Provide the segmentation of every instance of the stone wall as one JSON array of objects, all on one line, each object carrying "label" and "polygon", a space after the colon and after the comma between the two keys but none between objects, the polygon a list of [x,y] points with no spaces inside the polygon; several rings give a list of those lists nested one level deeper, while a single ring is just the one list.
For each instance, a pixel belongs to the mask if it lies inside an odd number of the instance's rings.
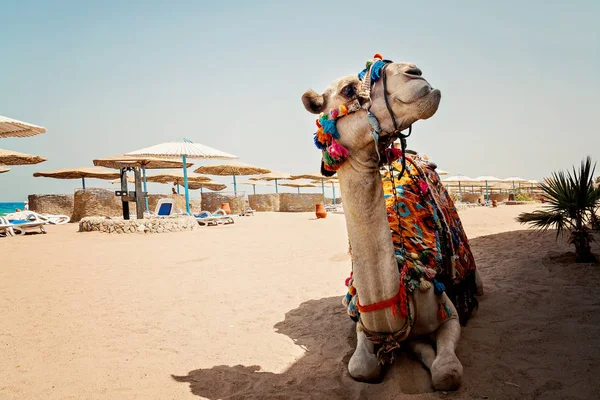
[{"label": "stone wall", "polygon": [[504,202],[508,201],[509,197],[509,194],[505,193],[490,193],[489,196],[490,201],[494,201],[495,200],[498,202]]},{"label": "stone wall", "polygon": [[[325,200],[325,204],[333,204],[333,198],[326,197]],[[339,205],[343,204],[342,203],[342,201],[341,197],[336,197],[336,202],[335,204]],[[322,194],[321,195],[322,197]]]},{"label": "stone wall", "polygon": [[279,196],[280,202],[280,206],[279,211],[284,212],[314,212],[316,204],[323,202],[323,198],[322,194],[314,193],[303,193],[299,194],[287,193],[280,193]]},{"label": "stone wall", "polygon": [[152,217],[141,220],[133,219],[125,221],[121,218],[89,217],[82,218],[79,224],[79,232],[98,232],[122,234],[133,233],[161,233],[187,231],[199,229],[199,225],[195,218],[188,216],[180,216],[158,217],[159,218]]},{"label": "stone wall", "polygon": [[248,196],[249,202],[250,207],[254,210],[259,211],[265,211],[276,212],[280,211],[280,201],[279,194],[254,194]]},{"label": "stone wall", "polygon": [[214,192],[206,192],[202,194],[201,205],[202,210],[205,211],[213,212],[220,208],[222,203],[229,203],[230,208],[232,214],[239,214],[243,211],[245,204],[245,193],[239,191],[237,197],[233,193],[225,194]]},{"label": "stone wall", "polygon": [[[117,217],[122,215],[122,207],[120,197],[115,196],[114,191],[105,189],[93,188],[75,190],[74,198],[74,208],[71,222],[78,222],[83,218],[92,216],[111,217]],[[130,211],[135,216],[135,207],[130,207]]]},{"label": "stone wall", "polygon": [[[149,212],[154,212],[157,204],[160,199],[166,198],[170,198],[174,199],[175,203],[174,209],[179,209],[183,212],[187,211],[186,210],[185,201],[185,194],[148,194]],[[190,199],[191,209],[193,212],[198,213],[201,211],[201,200],[198,198]],[[136,208],[135,203],[130,203],[130,213],[135,214]]]},{"label": "stone wall", "polygon": [[482,203],[484,201],[485,195],[483,195],[479,193],[462,193],[462,201],[466,203],[474,203],[472,204],[478,203],[478,199],[481,199]]},{"label": "stone wall", "polygon": [[73,213],[74,201],[74,195],[43,195],[33,194],[28,196],[29,210],[33,211],[40,214],[53,214],[66,215],[71,217]]},{"label": "stone wall", "polygon": [[[114,191],[105,189],[90,188],[85,190],[81,189],[76,191],[74,197],[73,214],[71,218],[71,222],[77,222],[86,217],[98,216],[101,217],[122,217],[122,203],[120,197],[115,196]],[[185,195],[181,194],[150,194],[148,197],[149,211],[154,212],[158,201],[163,198],[171,198],[175,200],[175,205],[174,209],[179,209],[184,212],[186,211],[185,202]],[[200,212],[200,199],[191,199],[192,211]],[[129,202],[130,217],[135,219],[136,213],[136,202]]]}]

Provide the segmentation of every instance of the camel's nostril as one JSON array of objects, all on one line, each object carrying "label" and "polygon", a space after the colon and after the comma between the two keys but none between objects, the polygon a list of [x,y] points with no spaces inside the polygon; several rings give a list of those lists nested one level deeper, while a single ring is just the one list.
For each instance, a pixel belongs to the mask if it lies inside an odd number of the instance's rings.
[{"label": "camel's nostril", "polygon": [[415,76],[422,76],[422,71],[419,69],[415,67],[414,67],[407,69],[405,72],[405,74]]}]

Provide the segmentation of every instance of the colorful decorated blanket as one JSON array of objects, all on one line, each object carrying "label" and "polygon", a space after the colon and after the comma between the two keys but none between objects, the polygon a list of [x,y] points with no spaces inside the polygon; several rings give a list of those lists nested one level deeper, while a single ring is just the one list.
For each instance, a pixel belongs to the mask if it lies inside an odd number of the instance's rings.
[{"label": "colorful decorated blanket", "polygon": [[[469,246],[468,240],[453,202],[435,170],[435,165],[417,156],[413,157],[406,156],[406,171],[399,177],[402,168],[401,161],[394,162],[382,177],[387,213],[402,281],[408,293],[418,289],[424,291],[433,286],[438,295],[444,290],[457,309],[461,323],[465,325],[472,312],[477,306],[475,280],[475,262]],[[359,317],[356,305],[356,293],[350,277],[346,282],[349,288],[345,301],[348,306],[348,312],[355,319]],[[447,318],[448,309],[444,310],[441,304],[439,315],[441,320]]]}]

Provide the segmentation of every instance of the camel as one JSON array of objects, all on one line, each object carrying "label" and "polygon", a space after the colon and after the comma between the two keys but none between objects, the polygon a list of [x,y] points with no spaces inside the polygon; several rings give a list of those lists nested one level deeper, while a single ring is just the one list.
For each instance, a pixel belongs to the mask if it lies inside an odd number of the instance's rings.
[{"label": "camel", "polygon": [[[381,379],[383,368],[381,355],[398,347],[403,341],[431,373],[433,387],[437,390],[456,390],[460,384],[464,369],[455,353],[461,330],[456,308],[445,292],[413,290],[407,301],[408,317],[397,311],[401,275],[392,240],[380,174],[381,158],[389,154],[388,146],[416,121],[428,119],[436,113],[441,99],[441,91],[432,88],[422,76],[422,72],[412,63],[387,61],[377,54],[374,59],[369,60],[361,78],[356,75],[347,76],[335,81],[321,94],[309,89],[301,97],[307,111],[321,116],[317,123],[319,130],[315,137],[315,145],[324,150],[321,167],[323,175],[330,176],[337,172],[343,200],[347,231],[352,250],[353,268],[353,284],[359,296],[362,307],[360,319],[356,325],[357,345],[348,365],[349,374],[356,380],[373,382]],[[448,317],[440,321],[438,313],[441,304],[448,312]],[[324,130],[333,134],[323,144],[318,143]],[[482,283],[477,275],[477,291],[482,293]],[[384,352],[376,351],[377,347],[387,347]]]}]

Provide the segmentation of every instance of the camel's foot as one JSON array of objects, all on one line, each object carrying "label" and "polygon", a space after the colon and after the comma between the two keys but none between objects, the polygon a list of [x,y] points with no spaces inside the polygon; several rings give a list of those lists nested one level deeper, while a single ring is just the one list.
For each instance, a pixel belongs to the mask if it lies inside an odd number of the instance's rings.
[{"label": "camel's foot", "polygon": [[380,380],[382,369],[373,351],[374,346],[366,337],[364,333],[358,330],[357,335],[357,347],[348,364],[348,370],[351,376],[356,380],[370,382]]},{"label": "camel's foot", "polygon": [[460,385],[462,377],[463,368],[460,362],[454,353],[447,353],[442,355],[438,355],[431,366],[430,372],[431,370],[432,381],[434,389],[444,391],[456,390]]}]

